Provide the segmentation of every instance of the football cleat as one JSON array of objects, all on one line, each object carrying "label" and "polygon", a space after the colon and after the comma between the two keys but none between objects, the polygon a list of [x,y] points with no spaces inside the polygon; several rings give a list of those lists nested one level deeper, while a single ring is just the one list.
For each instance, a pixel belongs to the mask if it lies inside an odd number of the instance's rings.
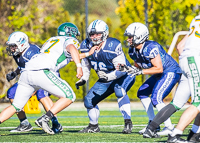
[{"label": "football cleat", "polygon": [[[144,135],[143,134],[146,130],[147,126],[150,124],[151,120],[147,123],[149,124],[144,128],[138,132],[140,135]],[[160,131],[160,127],[159,125],[156,129],[157,133],[158,132]]]},{"label": "football cleat", "polygon": [[173,129],[169,129],[168,127],[164,127],[162,131],[156,133],[160,136],[167,136],[167,135],[172,133]]},{"label": "football cleat", "polygon": [[132,126],[132,121],[130,120],[126,121],[125,122],[124,128],[122,132],[122,133],[127,134],[131,134],[133,125]]},{"label": "football cleat", "polygon": [[43,115],[36,120],[35,123],[37,126],[42,128],[46,133],[51,134],[55,134],[53,130],[50,128],[49,124],[48,124],[50,119],[49,119],[47,115],[43,114],[45,115]]},{"label": "football cleat", "polygon": [[52,129],[54,132],[55,133],[60,133],[64,130],[63,129],[60,123],[56,124],[52,124]]},{"label": "football cleat", "polygon": [[97,125],[93,125],[89,123],[89,125],[85,128],[79,131],[79,133],[96,133],[100,132],[100,128],[99,127],[97,123]]},{"label": "football cleat", "polygon": [[27,132],[32,130],[33,128],[30,123],[27,125],[20,123],[20,125],[16,128],[10,131],[11,132]]},{"label": "football cleat", "polygon": [[178,134],[173,137],[172,137],[169,133],[167,143],[193,143],[195,142],[188,141],[181,138],[179,137],[182,136]]},{"label": "football cleat", "polygon": [[148,128],[146,128],[145,132],[143,134],[143,138],[160,138],[160,137],[156,132],[156,131],[157,130],[153,131]]},{"label": "football cleat", "polygon": [[42,117],[44,116],[39,117],[36,121],[35,119],[35,123],[38,127],[42,128]]},{"label": "football cleat", "polygon": [[187,141],[200,142],[200,133],[194,133],[191,129],[190,132],[187,138]]}]

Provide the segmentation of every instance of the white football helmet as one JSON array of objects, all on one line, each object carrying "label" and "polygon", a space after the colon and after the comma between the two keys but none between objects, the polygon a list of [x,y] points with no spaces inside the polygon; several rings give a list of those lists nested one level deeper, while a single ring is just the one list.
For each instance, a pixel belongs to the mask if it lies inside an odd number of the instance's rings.
[{"label": "white football helmet", "polygon": [[[95,45],[97,45],[101,43],[106,40],[109,34],[109,30],[108,26],[104,21],[100,20],[96,20],[92,22],[87,29],[87,33],[88,37],[93,43]],[[102,34],[101,38],[93,40],[89,37],[93,34]]]},{"label": "white football helmet", "polygon": [[[7,42],[6,43],[7,47],[8,46],[6,49],[9,55],[12,56],[14,55],[15,56],[24,51],[25,49],[30,47],[28,40],[28,36],[25,33],[17,31],[18,32],[13,32],[9,37]],[[15,47],[17,48],[14,51],[10,48]]]},{"label": "white football helmet", "polygon": [[131,47],[132,46],[143,43],[143,42],[149,38],[149,31],[147,27],[143,24],[138,22],[137,22],[130,24],[126,29],[125,34],[124,32],[124,36],[134,37],[133,38],[132,43]]}]

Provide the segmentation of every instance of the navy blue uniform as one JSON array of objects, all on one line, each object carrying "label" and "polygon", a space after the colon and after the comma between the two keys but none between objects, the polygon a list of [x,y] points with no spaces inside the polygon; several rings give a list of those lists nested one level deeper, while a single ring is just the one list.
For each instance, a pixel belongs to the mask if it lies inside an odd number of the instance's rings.
[{"label": "navy blue uniform", "polygon": [[151,59],[155,58],[158,54],[160,55],[162,62],[163,69],[163,73],[153,75],[143,83],[141,87],[139,88],[137,96],[141,99],[145,98],[151,94],[153,95],[151,97],[153,105],[155,106],[160,103],[164,101],[161,101],[168,95],[176,83],[180,80],[181,74],[181,70],[177,62],[169,55],[166,52],[162,47],[161,45],[154,41],[149,40],[144,43],[143,47],[139,50],[135,48],[130,48],[129,50],[129,54],[130,56],[141,68],[146,69],[153,67],[152,62],[151,64]]},{"label": "navy blue uniform", "polygon": [[[38,46],[30,44],[30,46],[24,53],[23,52],[21,56],[17,55],[18,56],[13,56],[13,57],[16,62],[18,66],[19,69],[20,67],[20,70],[24,68],[25,68],[25,63],[29,61],[34,55],[40,53],[40,48]],[[7,98],[12,99],[14,99],[17,86],[18,86],[18,82],[16,83],[11,87],[8,89],[7,94]],[[41,89],[39,89],[36,93],[37,99],[39,100],[44,97],[49,95],[48,92],[45,91]]]},{"label": "navy blue uniform", "polygon": [[[127,95],[127,91],[131,88],[135,81],[135,77],[132,77],[126,73],[124,75],[122,72],[118,71],[115,70],[115,58],[116,60],[119,56],[123,57],[121,59],[126,65],[131,66],[124,54],[121,47],[121,44],[117,39],[113,38],[108,38],[105,42],[101,49],[99,51],[95,51],[93,55],[90,56],[85,59],[88,63],[87,65],[89,69],[92,68],[97,72],[100,70],[106,72],[107,74],[111,74],[114,72],[116,77],[114,80],[114,78],[107,82],[104,82],[100,80],[97,81],[87,94],[84,99],[84,104],[87,109],[91,109],[95,107],[98,103],[110,95],[115,92],[116,96],[120,98]],[[90,46],[90,41],[86,38],[81,44],[80,49],[82,53],[87,52],[89,52],[91,45]],[[120,106],[124,104],[127,104],[122,102],[118,105]],[[118,75],[122,74],[122,76]],[[117,64],[117,59],[116,62]],[[129,99],[128,100],[130,103]],[[129,115],[124,115],[127,116]]]}]

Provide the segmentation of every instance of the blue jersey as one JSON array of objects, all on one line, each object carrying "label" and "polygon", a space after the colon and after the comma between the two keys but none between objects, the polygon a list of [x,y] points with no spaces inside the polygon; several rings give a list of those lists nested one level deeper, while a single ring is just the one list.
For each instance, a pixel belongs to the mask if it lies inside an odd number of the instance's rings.
[{"label": "blue jersey", "polygon": [[[115,70],[115,67],[113,63],[113,59],[117,57],[118,55],[123,54],[124,54],[123,52],[122,50],[120,41],[114,38],[109,37],[105,42],[105,46],[100,49],[100,51],[95,51],[94,54],[88,57],[87,58],[89,62],[91,67],[96,71],[100,70],[105,72],[108,73]],[[80,50],[82,53],[89,52],[89,51],[92,46],[92,45],[89,40],[90,39],[86,39],[81,43]],[[131,66],[127,59],[126,60],[125,54],[124,56],[126,63],[126,65]]]},{"label": "blue jersey", "polygon": [[151,41],[149,40],[145,42],[143,46],[140,50],[138,50],[135,48],[130,48],[129,51],[129,55],[141,68],[146,69],[153,67],[152,62],[151,64],[151,59],[155,58],[159,53],[162,61],[163,71],[163,73],[170,72],[181,73],[181,70],[177,62],[169,55],[166,52],[161,45],[154,41]]},{"label": "blue jersey", "polygon": [[34,45],[30,44],[30,47],[24,51],[25,52],[21,54],[23,55],[18,56],[20,55],[14,56],[13,57],[15,60],[20,69],[23,68],[25,68],[25,63],[29,61],[32,57],[33,56],[36,54],[40,53],[40,48],[36,45]]}]

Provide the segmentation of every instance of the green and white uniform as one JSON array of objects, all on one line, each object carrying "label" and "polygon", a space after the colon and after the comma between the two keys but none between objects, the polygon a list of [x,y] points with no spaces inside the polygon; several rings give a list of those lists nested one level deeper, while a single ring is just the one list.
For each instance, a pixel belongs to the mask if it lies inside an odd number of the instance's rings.
[{"label": "green and white uniform", "polygon": [[188,91],[189,90],[190,90],[192,99],[192,104],[198,108],[200,110],[200,69],[200,25],[200,15],[197,15],[192,21],[190,25],[190,29],[187,40],[186,41],[184,49],[179,58],[179,64],[183,72],[183,73],[187,78],[189,85]]},{"label": "green and white uniform", "polygon": [[67,52],[66,47],[71,44],[75,46],[78,50],[79,44],[78,40],[72,37],[62,36],[57,36],[55,37],[51,37],[43,46],[40,51],[41,53],[34,56],[30,61],[26,63],[25,67],[23,70],[19,79],[18,86],[14,100],[13,105],[17,110],[21,110],[24,106],[34,91],[38,90],[39,89],[43,89],[54,95],[58,97],[63,97],[68,98],[74,102],[76,97],[75,94],[72,89],[66,81],[61,79],[60,77],[56,75],[56,71],[68,64],[70,61],[71,57],[70,53]]}]

